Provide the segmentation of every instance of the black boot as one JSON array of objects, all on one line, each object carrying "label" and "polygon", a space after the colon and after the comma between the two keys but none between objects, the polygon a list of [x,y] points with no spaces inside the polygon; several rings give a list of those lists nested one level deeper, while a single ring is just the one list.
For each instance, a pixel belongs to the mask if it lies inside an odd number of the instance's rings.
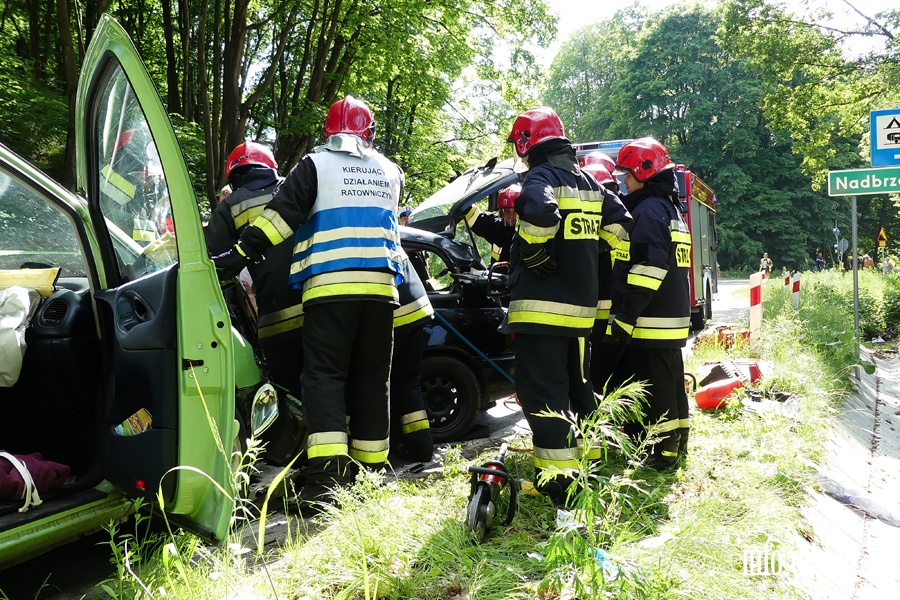
[{"label": "black boot", "polygon": [[690,428],[684,427],[686,428],[679,428],[678,431],[680,435],[679,444],[679,448],[678,452],[679,456],[679,460],[683,462],[687,459],[688,453],[688,443]]}]

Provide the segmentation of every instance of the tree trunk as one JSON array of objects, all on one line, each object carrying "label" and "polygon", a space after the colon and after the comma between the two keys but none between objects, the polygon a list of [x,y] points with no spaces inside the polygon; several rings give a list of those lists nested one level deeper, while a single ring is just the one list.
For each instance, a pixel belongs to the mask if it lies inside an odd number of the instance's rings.
[{"label": "tree trunk", "polygon": [[161,0],[162,15],[163,21],[163,30],[165,41],[166,69],[167,93],[166,102],[167,112],[172,113],[181,113],[178,70],[177,67],[178,63],[175,52],[174,31],[172,16],[172,0]]},{"label": "tree trunk", "polygon": [[77,68],[75,62],[75,53],[69,18],[69,5],[68,0],[57,0],[57,19],[61,52],[61,65],[65,77],[68,111],[68,123],[64,159],[62,184],[69,189],[74,189],[76,181],[75,172],[75,104],[78,82]]}]

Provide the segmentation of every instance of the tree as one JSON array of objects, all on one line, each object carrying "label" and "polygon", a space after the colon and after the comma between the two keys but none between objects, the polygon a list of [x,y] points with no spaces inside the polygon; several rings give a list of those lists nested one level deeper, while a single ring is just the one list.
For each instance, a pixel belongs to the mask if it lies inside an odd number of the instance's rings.
[{"label": "tree", "polygon": [[[720,265],[724,267],[755,267],[763,250],[778,256],[782,265],[798,269],[813,252],[821,229],[833,219],[832,202],[822,193],[811,190],[809,178],[799,172],[799,158],[792,155],[789,136],[774,134],[761,108],[763,82],[751,64],[732,56],[722,48],[717,33],[721,19],[716,12],[696,4],[683,4],[639,19],[619,13],[606,23],[579,32],[585,43],[563,46],[566,53],[581,52],[591,56],[587,62],[572,56],[558,57],[551,69],[548,97],[564,106],[561,116],[581,124],[579,134],[592,139],[632,138],[650,134],[664,143],[675,161],[686,165],[716,189]],[[570,116],[564,96],[570,87],[563,82],[604,80],[602,97],[590,103],[587,97],[572,102],[585,112]],[[597,74],[595,65],[604,70]]]}]

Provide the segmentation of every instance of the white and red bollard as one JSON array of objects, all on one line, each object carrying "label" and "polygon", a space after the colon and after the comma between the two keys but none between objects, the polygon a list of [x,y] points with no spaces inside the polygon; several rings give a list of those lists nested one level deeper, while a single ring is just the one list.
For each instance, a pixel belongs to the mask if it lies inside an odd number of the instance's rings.
[{"label": "white and red bollard", "polygon": [[750,310],[749,319],[750,347],[753,349],[758,349],[761,341],[761,326],[762,314],[761,287],[763,279],[763,274],[758,272],[750,275]]},{"label": "white and red bollard", "polygon": [[800,294],[800,273],[798,272],[793,275],[792,298],[792,302],[794,310],[799,310]]}]

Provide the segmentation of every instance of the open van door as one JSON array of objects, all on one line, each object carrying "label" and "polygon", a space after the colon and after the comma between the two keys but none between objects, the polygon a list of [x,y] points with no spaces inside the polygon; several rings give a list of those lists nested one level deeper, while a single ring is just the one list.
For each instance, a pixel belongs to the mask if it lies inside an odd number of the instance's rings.
[{"label": "open van door", "polygon": [[[223,540],[234,507],[229,466],[235,415],[234,352],[230,321],[213,264],[208,258],[199,212],[186,164],[161,100],[129,36],[113,18],[104,14],[86,52],[76,102],[77,184],[87,200],[97,236],[99,289],[94,292],[101,342],[104,374],[101,395],[103,476],[128,494],[156,500],[158,489],[170,519],[207,538]],[[150,415],[151,429],[138,434],[117,426],[143,410]]]}]

